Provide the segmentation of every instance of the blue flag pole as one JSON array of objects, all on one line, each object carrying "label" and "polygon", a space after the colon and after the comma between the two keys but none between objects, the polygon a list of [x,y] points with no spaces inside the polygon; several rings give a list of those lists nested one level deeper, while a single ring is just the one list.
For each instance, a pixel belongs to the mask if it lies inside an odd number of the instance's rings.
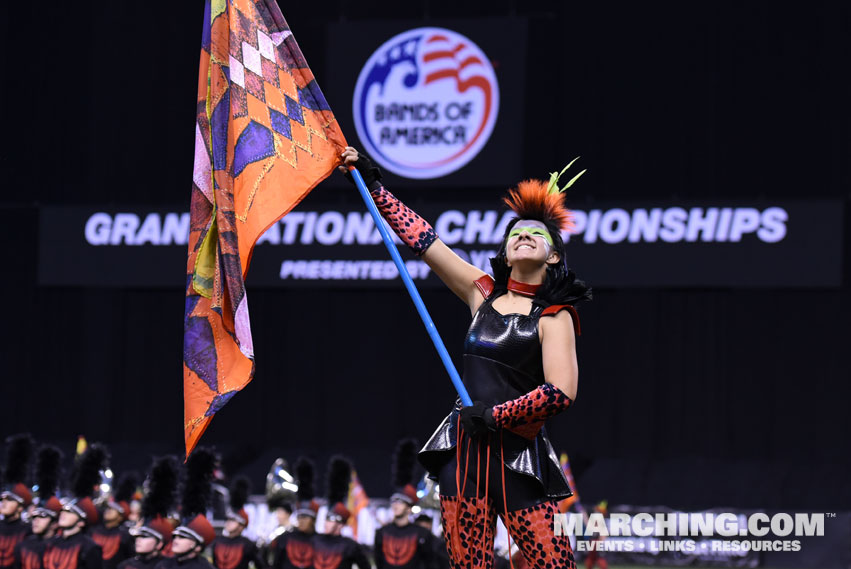
[{"label": "blue flag pole", "polygon": [[370,194],[360,173],[353,167],[349,168],[360,194],[374,220],[376,226],[391,257],[394,262],[432,341],[464,406],[471,406],[472,402],[460,377],[451,360],[443,342],[402,259],[384,222]]}]

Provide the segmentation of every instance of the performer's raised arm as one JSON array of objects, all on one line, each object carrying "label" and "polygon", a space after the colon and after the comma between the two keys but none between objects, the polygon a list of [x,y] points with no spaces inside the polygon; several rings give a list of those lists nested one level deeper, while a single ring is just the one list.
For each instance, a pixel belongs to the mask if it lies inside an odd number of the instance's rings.
[{"label": "performer's raised arm", "polygon": [[347,147],[341,156],[344,165],[340,167],[341,171],[348,173],[347,165],[355,166],[361,174],[380,212],[396,234],[417,256],[421,257],[444,283],[475,312],[483,300],[481,293],[474,283],[486,273],[465,261],[440,240],[433,228],[427,221],[403,203],[383,186],[381,172],[370,159],[352,147]]}]

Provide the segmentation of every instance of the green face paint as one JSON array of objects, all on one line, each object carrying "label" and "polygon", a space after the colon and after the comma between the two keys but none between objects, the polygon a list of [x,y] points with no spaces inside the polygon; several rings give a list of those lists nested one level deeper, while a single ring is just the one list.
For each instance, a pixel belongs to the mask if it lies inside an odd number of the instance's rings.
[{"label": "green face paint", "polygon": [[510,240],[513,238],[518,237],[524,231],[533,237],[543,238],[552,248],[553,244],[553,241],[551,236],[547,230],[534,226],[524,226],[520,227],[516,226],[509,232],[508,239]]}]

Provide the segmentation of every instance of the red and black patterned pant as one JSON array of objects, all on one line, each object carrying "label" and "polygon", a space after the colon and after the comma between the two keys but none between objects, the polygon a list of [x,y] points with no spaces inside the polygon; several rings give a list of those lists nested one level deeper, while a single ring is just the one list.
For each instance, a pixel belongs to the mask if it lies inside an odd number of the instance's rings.
[{"label": "red and black patterned pant", "polygon": [[492,499],[449,496],[440,495],[444,534],[452,569],[492,569],[494,565],[494,538],[497,514],[501,518],[507,529],[512,542],[517,544],[529,569],[575,569],[576,565],[567,535],[554,536],[553,517],[558,511],[555,502],[546,502],[526,508],[505,513],[496,509]]}]

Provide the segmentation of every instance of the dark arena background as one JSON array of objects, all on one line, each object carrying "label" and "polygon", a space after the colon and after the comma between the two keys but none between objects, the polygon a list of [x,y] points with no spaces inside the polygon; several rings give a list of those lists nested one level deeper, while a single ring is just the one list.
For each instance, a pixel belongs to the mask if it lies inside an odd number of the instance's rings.
[{"label": "dark arena background", "polygon": [[[551,421],[550,434],[558,452],[568,452],[581,502],[693,511],[707,510],[826,513],[826,536],[803,539],[800,553],[763,552],[749,562],[772,567],[851,567],[851,357],[848,218],[851,177],[851,5],[718,2],[679,3],[455,2],[280,2],[280,6],[350,144],[363,149],[351,117],[354,84],[367,58],[393,35],[425,25],[453,29],[472,39],[490,56],[500,87],[499,115],[491,138],[480,154],[456,173],[431,181],[385,174],[387,187],[433,222],[442,211],[460,210],[462,229],[467,211],[503,210],[498,199],[522,178],[547,176],[577,155],[587,172],[568,192],[568,205],[603,224],[567,242],[568,264],[593,287],[594,300],[580,305],[579,393],[573,408]],[[85,242],[85,226],[95,212],[114,224],[120,213],[134,213],[139,224],[151,213],[188,212],[194,151],[194,120],[203,2],[14,2],[2,8],[2,166],[3,306],[0,435],[30,432],[37,441],[58,444],[70,460],[79,434],[109,446],[114,471],[147,470],[153,456],[183,451],[181,354],[186,240],[169,243]],[[382,247],[296,242],[258,244],[247,283],[256,361],[256,378],[218,414],[201,442],[220,452],[225,475],[248,474],[258,495],[274,459],[313,458],[320,476],[333,453],[351,458],[367,496],[386,499],[391,493],[391,455],[399,438],[427,439],[454,402],[452,385],[399,279],[338,281],[278,274],[285,259],[388,259]],[[470,311],[432,277],[418,283],[439,331],[458,367]],[[293,212],[363,212],[358,193],[335,171]],[[651,236],[625,226],[656,207],[667,217],[705,215],[694,223]],[[738,239],[700,223],[738,214]],[[459,238],[457,246],[479,256],[487,249]]]}]

